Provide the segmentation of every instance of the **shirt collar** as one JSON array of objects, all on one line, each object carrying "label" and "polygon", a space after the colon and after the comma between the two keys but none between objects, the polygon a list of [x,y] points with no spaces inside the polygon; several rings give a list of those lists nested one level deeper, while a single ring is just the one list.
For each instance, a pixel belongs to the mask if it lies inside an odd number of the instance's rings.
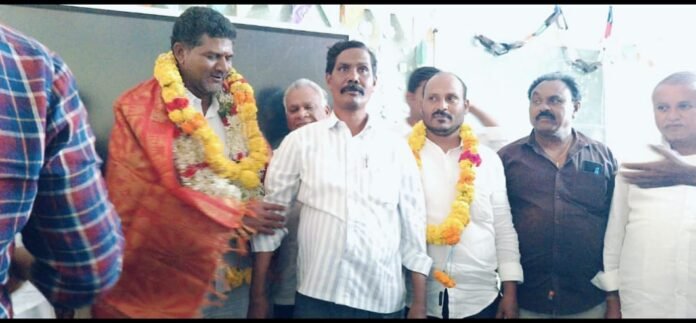
[{"label": "shirt collar", "polygon": [[[590,144],[589,138],[586,137],[581,133],[577,131],[573,128],[571,128],[571,133],[575,138],[574,142],[568,151],[568,155],[570,156],[581,149]],[[528,146],[532,148],[537,151],[542,149],[535,139],[534,134],[534,130],[533,128],[525,143]]]},{"label": "shirt collar", "polygon": [[[446,154],[450,153],[451,151],[455,151],[460,152],[463,150],[463,146],[461,140],[460,138],[459,145],[450,149],[449,150],[444,152]],[[443,150],[439,146],[428,138],[426,134],[425,140],[427,144],[434,146],[435,147],[439,150]]]},{"label": "shirt collar", "polygon": [[[190,106],[194,108],[198,112],[202,114],[202,100],[196,96],[187,88],[185,88],[185,94],[190,103]],[[207,112],[207,114],[213,115],[218,113],[219,108],[219,104],[217,100],[214,95]]]},{"label": "shirt collar", "polygon": [[[333,129],[337,128],[340,124],[345,125],[345,122],[344,122],[338,118],[333,110],[327,118],[325,124],[328,129]],[[367,121],[365,126],[361,132],[362,133],[369,130],[373,128],[373,125],[377,122],[373,116],[372,118],[368,112],[367,114]]]}]

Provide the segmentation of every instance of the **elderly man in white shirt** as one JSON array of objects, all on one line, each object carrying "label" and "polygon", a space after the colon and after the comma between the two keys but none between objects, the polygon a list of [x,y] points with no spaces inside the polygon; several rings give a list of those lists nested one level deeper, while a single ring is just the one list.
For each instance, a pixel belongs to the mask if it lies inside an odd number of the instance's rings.
[{"label": "elderly man in white shirt", "polygon": [[[270,291],[273,304],[273,317],[281,319],[293,318],[295,298],[297,287],[297,233],[301,203],[296,201],[292,206],[287,214],[286,225],[288,232],[277,251],[275,260],[271,266],[273,271],[277,275],[270,287]],[[317,84],[309,79],[301,78],[290,84],[285,91],[283,101],[288,129],[293,131],[305,125],[327,118],[330,112],[330,108],[328,104],[325,91]]]},{"label": "elderly man in white shirt", "polygon": [[[283,141],[271,160],[265,180],[265,201],[286,206],[296,199],[302,203],[298,233],[298,292],[295,299],[295,318],[401,318],[405,302],[404,267],[409,270],[414,287],[415,304],[408,316],[415,318],[425,318],[425,281],[433,261],[426,254],[424,197],[416,164],[405,142],[385,125],[379,125],[378,120],[367,115],[366,106],[376,84],[376,60],[373,53],[359,41],[343,41],[332,45],[327,54],[326,79],[334,100],[334,111],[327,119],[307,125],[289,134]],[[287,232],[280,228],[273,236],[254,236],[251,247],[255,254],[248,318],[267,318],[269,308],[265,288],[267,270],[272,254]]]},{"label": "elderly man in white shirt", "polygon": [[[607,317],[616,318],[696,318],[696,214],[696,139],[696,72],[678,72],[667,77],[655,87],[652,97],[656,124],[668,146],[652,146],[653,150],[669,160],[651,161],[655,156],[642,158],[645,163],[632,163],[630,169],[622,169],[617,177],[604,244],[604,270],[593,279],[594,284],[608,292]],[[672,163],[682,176],[674,176],[676,171],[670,170],[655,173],[654,168],[665,163]]]},{"label": "elderly man in white shirt", "polygon": [[[523,281],[517,235],[513,225],[509,203],[507,198],[505,176],[501,160],[495,152],[484,145],[480,145],[471,128],[463,122],[469,108],[465,85],[455,74],[440,72],[426,82],[422,107],[423,121],[416,124],[409,138],[409,144],[421,167],[421,175],[425,191],[428,229],[428,253],[434,261],[433,270],[428,280],[427,291],[428,316],[441,318],[514,318],[518,316],[516,285]],[[500,299],[498,280],[502,281],[503,293]]]}]

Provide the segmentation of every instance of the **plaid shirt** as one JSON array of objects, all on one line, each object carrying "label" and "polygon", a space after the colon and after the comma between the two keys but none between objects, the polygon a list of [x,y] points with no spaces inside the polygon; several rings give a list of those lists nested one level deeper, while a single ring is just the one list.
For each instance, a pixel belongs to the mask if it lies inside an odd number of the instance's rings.
[{"label": "plaid shirt", "polygon": [[[123,236],[119,219],[108,197],[99,168],[101,161],[94,148],[94,136],[88,123],[86,110],[79,97],[74,78],[67,66],[57,55],[36,41],[0,24],[0,284],[6,285],[9,275],[10,255],[15,234],[21,230],[25,246],[36,259],[31,270],[31,281],[55,307],[74,308],[90,304],[98,294],[114,285],[120,276],[122,260]],[[8,291],[3,287],[0,294],[0,318],[11,317],[11,306]]]}]

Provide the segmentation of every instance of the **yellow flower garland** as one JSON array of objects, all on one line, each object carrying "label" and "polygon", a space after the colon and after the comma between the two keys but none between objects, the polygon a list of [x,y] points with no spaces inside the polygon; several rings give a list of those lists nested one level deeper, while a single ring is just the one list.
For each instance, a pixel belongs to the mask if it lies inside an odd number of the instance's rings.
[{"label": "yellow flower garland", "polygon": [[[474,186],[475,174],[474,167],[479,165],[481,160],[477,150],[478,141],[470,126],[463,124],[460,129],[459,135],[463,146],[463,152],[460,156],[459,161],[460,172],[458,182],[456,186],[456,192],[455,199],[452,203],[450,212],[445,220],[439,225],[428,224],[426,238],[427,243],[437,245],[455,245],[460,241],[461,233],[470,221],[469,209],[474,197]],[[411,134],[408,139],[409,145],[416,159],[419,168],[423,165],[420,157],[420,152],[425,144],[426,136],[426,128],[422,120],[414,126]],[[434,274],[434,278],[450,289],[456,285],[453,279],[442,271],[436,270]]]},{"label": "yellow flower garland", "polygon": [[253,189],[261,185],[259,173],[265,166],[269,159],[270,151],[264,140],[256,119],[257,109],[252,88],[236,70],[232,69],[225,81],[225,87],[234,98],[239,117],[244,126],[244,133],[249,150],[249,154],[238,162],[230,159],[224,155],[224,146],[220,139],[215,135],[202,114],[194,110],[188,103],[185,87],[177,66],[174,54],[170,51],[159,56],[155,62],[154,75],[162,89],[162,98],[167,106],[168,116],[184,133],[198,140],[204,148],[205,161],[210,169],[217,175],[232,181],[237,181],[247,189]]}]

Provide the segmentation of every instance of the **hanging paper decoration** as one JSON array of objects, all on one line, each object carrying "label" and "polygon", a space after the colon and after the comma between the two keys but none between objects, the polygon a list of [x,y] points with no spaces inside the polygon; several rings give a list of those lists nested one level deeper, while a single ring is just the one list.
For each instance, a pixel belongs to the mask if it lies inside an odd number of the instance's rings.
[{"label": "hanging paper decoration", "polygon": [[291,22],[297,24],[299,24],[303,19],[306,14],[310,9],[313,5],[292,5],[292,13]]},{"label": "hanging paper decoration", "polygon": [[340,5],[339,18],[340,24],[349,29],[357,28],[358,24],[363,20],[365,12],[365,6],[361,5]]},{"label": "hanging paper decoration", "polygon": [[547,17],[542,25],[534,32],[526,37],[524,40],[511,43],[498,43],[483,35],[478,35],[474,37],[477,40],[484,46],[487,51],[496,56],[502,55],[508,53],[510,50],[519,48],[523,46],[533,38],[542,34],[552,23],[556,24],[559,29],[568,30],[567,22],[559,5],[555,5],[553,13]]},{"label": "hanging paper decoration", "polygon": [[584,60],[579,58],[571,57],[567,47],[563,45],[561,48],[565,57],[567,62],[573,67],[579,71],[586,74],[593,72],[599,68],[602,64],[602,62],[606,49],[605,45],[606,41],[611,34],[613,23],[613,6],[610,5],[605,30],[604,37],[601,42],[602,46],[601,52],[599,54],[597,61],[593,62],[588,62]]},{"label": "hanging paper decoration", "polygon": [[562,46],[561,49],[566,60],[570,65],[579,71],[585,73],[590,73],[594,71],[602,65],[601,59],[595,62],[589,63],[582,59],[578,58],[570,53],[567,46]]}]

